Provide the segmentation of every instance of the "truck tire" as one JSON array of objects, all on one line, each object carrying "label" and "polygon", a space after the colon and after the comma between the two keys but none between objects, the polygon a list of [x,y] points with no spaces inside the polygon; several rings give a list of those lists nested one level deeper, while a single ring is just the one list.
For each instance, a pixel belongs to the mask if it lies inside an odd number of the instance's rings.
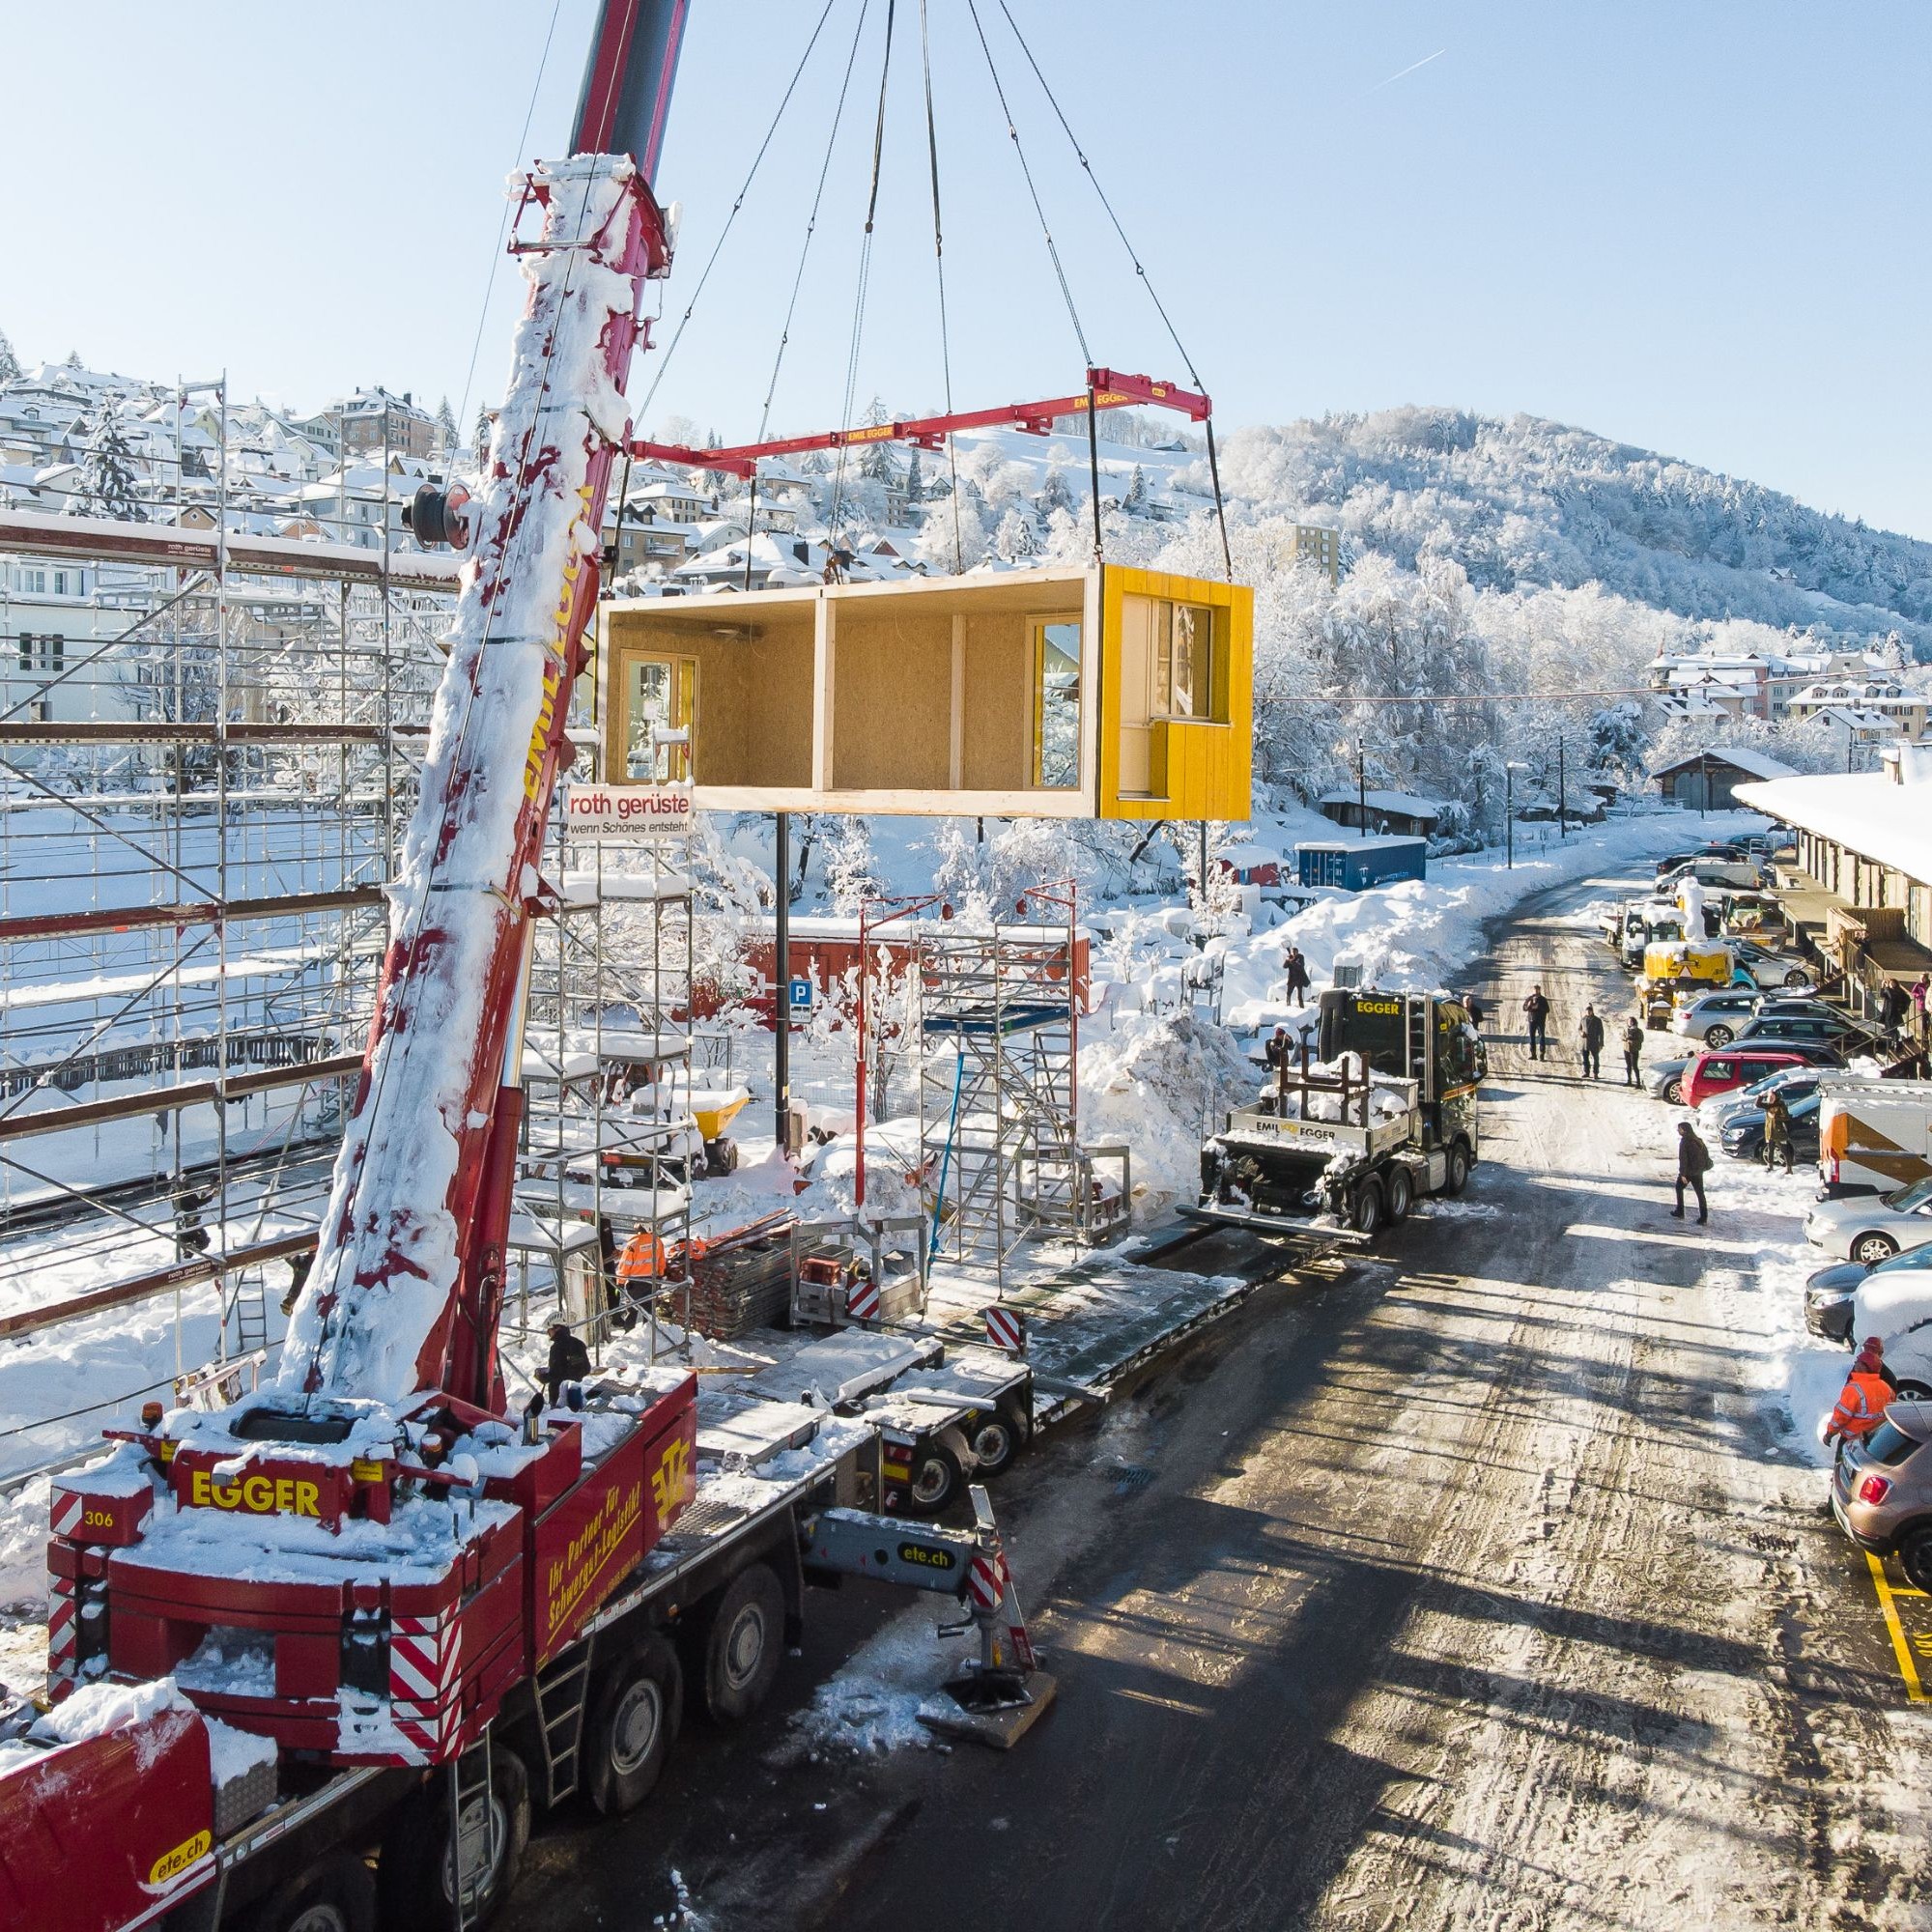
[{"label": "truck tire", "polygon": [[1397,1166],[1390,1171],[1387,1180],[1386,1195],[1387,1222],[1392,1226],[1401,1223],[1410,1211],[1414,1199],[1414,1181],[1406,1168]]},{"label": "truck tire", "polygon": [[1380,1183],[1373,1178],[1360,1182],[1350,1195],[1349,1218],[1350,1227],[1361,1236],[1374,1236],[1383,1223],[1383,1198]]},{"label": "truck tire", "polygon": [[1447,1153],[1443,1193],[1452,1197],[1459,1196],[1466,1189],[1472,1162],[1465,1143],[1457,1140],[1450,1148]]},{"label": "truck tire", "polygon": [[584,1735],[585,1788],[595,1810],[606,1816],[621,1815],[640,1805],[654,1788],[679,1729],[682,1710],[682,1675],[674,1650],[661,1638],[649,1635],[612,1661],[600,1675],[588,1716]]},{"label": "truck tire", "polygon": [[907,1494],[907,1507],[910,1514],[921,1517],[933,1517],[942,1512],[958,1492],[962,1478],[961,1465],[952,1450],[939,1441],[931,1441],[915,1454]]},{"label": "truck tire", "polygon": [[375,1932],[377,1905],[376,1884],[365,1862],[352,1852],[339,1849],[327,1854],[301,1873],[289,1880],[242,1918],[245,1932]]},{"label": "truck tire", "polygon": [[1004,1408],[996,1406],[994,1410],[983,1414],[968,1430],[969,1441],[977,1462],[976,1476],[982,1479],[1001,1476],[1017,1459],[1026,1438],[1014,1415]]},{"label": "truck tire", "polygon": [[691,1660],[699,1675],[704,1715],[717,1724],[730,1724],[749,1717],[766,1698],[777,1677],[783,1652],[785,1613],[783,1591],[777,1574],[764,1562],[753,1562],[732,1578],[704,1616],[696,1658]]},{"label": "truck tire", "polygon": [[[455,1922],[453,1848],[451,1840],[449,1770],[443,1766],[393,1813],[383,1837],[376,1890],[384,1927],[447,1925]],[[492,1743],[490,1792],[471,1802],[464,1825],[480,1835],[488,1820],[490,1869],[475,1887],[465,1922],[478,1927],[489,1924],[515,1885],[528,1834],[530,1816],[527,1775],[521,1757],[499,1743]]]}]

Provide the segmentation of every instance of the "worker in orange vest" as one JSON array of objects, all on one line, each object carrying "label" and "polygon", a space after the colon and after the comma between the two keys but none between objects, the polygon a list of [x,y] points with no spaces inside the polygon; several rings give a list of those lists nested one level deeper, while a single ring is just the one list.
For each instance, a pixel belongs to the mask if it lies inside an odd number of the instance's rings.
[{"label": "worker in orange vest", "polygon": [[631,1236],[618,1257],[616,1268],[617,1283],[624,1290],[642,1289],[648,1292],[646,1285],[662,1278],[666,1272],[666,1252],[663,1242],[652,1230],[640,1226]]},{"label": "worker in orange vest", "polygon": [[1837,1400],[1823,1437],[1828,1446],[1843,1440],[1861,1440],[1875,1429],[1897,1393],[1895,1382],[1883,1364],[1883,1344],[1877,1336],[1867,1338],[1860,1349],[1851,1373]]}]

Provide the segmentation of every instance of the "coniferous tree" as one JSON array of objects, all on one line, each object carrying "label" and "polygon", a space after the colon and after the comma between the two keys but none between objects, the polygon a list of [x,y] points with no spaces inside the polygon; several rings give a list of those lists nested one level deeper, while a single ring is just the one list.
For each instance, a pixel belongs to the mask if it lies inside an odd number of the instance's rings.
[{"label": "coniferous tree", "polygon": [[17,380],[22,373],[21,365],[4,329],[0,329],[0,383]]},{"label": "coniferous tree", "polygon": [[1134,468],[1123,506],[1128,515],[1145,516],[1149,508],[1147,480],[1143,468],[1137,464]]},{"label": "coniferous tree", "polygon": [[146,513],[138,498],[130,448],[121,425],[119,398],[109,396],[101,403],[97,422],[88,440],[79,486],[69,503],[69,513],[131,521],[146,521]]},{"label": "coniferous tree", "polygon": [[920,450],[915,446],[909,454],[904,486],[907,503],[917,503],[924,495],[924,488]]},{"label": "coniferous tree", "polygon": [[486,406],[479,405],[473,434],[475,454],[479,461],[485,456],[490,446],[492,427],[490,412]]},{"label": "coniferous tree", "polygon": [[438,406],[436,417],[440,451],[446,455],[458,442],[458,435],[455,417],[448,397],[444,395]]}]

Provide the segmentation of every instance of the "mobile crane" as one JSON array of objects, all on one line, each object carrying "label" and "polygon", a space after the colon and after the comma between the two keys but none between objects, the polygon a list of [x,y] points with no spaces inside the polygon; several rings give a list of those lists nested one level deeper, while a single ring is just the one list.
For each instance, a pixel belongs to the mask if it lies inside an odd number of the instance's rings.
[{"label": "mobile crane", "polygon": [[411,508],[417,536],[468,551],[417,805],[406,836],[368,1045],[311,1268],[274,1379],[222,1411],[156,1413],[52,1493],[49,1715],[0,1718],[0,1921],[44,1929],[335,1925],[404,1927],[483,1924],[512,1885],[531,1804],[583,1791],[604,1811],[627,1810],[652,1789],[687,1691],[724,1720],[745,1715],[768,1690],[809,1577],[870,1575],[961,1599],[980,1632],[980,1655],[955,1692],[968,1720],[1031,1715],[1047,1699],[982,1490],[973,1530],[908,1524],[851,1506],[884,1496],[888,1448],[876,1423],[781,1403],[731,1417],[705,1439],[691,1373],[658,1368],[512,1411],[497,1345],[522,1094],[517,1078],[540,851],[599,582],[599,538],[612,464],[630,431],[624,394],[646,283],[669,270],[670,229],[651,188],[689,0],[603,0],[568,158],[528,172],[517,213],[527,298],[480,494],[422,491]]}]

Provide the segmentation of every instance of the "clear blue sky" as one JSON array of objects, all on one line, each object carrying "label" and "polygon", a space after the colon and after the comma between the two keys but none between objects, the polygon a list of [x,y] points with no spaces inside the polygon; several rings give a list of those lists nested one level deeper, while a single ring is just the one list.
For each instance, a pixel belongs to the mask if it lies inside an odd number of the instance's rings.
[{"label": "clear blue sky", "polygon": [[[1010,0],[1213,393],[1223,425],[1417,401],[1536,412],[1787,490],[1808,502],[1932,537],[1932,402],[1926,367],[1932,6],[1781,0],[1618,0],[1618,5],[1264,0]],[[165,377],[230,371],[238,388],[308,408],[357,383],[460,397],[552,0],[344,0],[304,8],[99,0],[92,9],[10,6],[0,142],[0,322],[21,353]],[[956,402],[961,406],[1076,387],[1081,362],[961,0],[931,0]],[[736,440],[754,433],[858,0],[835,0],[830,24],[647,419],[682,412]],[[820,0],[696,0],[659,186],[685,211],[680,267],[666,294],[668,340],[821,6]],[[901,0],[859,396],[914,410],[942,396],[914,0]],[[1097,360],[1164,375],[1182,373],[1000,18],[998,0],[979,0]],[[774,418],[777,428],[827,427],[840,412],[885,3],[873,0]],[[558,0],[554,45],[535,99],[528,153],[556,153],[565,138],[595,0]],[[516,294],[510,269],[497,273],[469,408],[500,384]]]}]

